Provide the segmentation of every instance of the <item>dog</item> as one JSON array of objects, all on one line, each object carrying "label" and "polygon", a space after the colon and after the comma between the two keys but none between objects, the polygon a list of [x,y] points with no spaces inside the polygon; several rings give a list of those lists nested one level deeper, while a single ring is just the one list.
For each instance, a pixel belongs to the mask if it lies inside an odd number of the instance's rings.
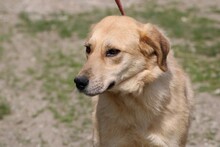
[{"label": "dog", "polygon": [[188,131],[190,124],[190,120],[192,105],[192,100],[193,94],[189,78],[180,67],[175,59],[172,51],[170,48],[170,42],[161,30],[156,26],[150,23],[144,24],[128,16],[107,16],[93,26],[85,44],[87,61],[77,76],[74,81],[79,91],[89,96],[93,96],[94,106],[93,121],[94,125],[93,138],[93,147],[184,147],[186,144]]}]

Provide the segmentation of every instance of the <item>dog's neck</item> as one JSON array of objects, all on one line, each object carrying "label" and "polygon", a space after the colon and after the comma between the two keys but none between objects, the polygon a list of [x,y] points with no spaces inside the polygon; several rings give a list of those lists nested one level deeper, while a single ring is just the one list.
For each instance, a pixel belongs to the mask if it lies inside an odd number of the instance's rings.
[{"label": "dog's neck", "polygon": [[[169,84],[172,76],[170,72],[168,70],[166,73],[162,73],[157,75],[153,75],[149,74],[148,70],[145,70],[139,74],[128,81],[123,83],[120,86],[110,91],[107,91],[99,96],[99,103],[103,102],[111,106],[114,106],[110,109],[130,109],[132,112],[133,108],[135,108],[133,112],[137,109],[134,107],[138,107],[144,110],[142,111],[152,111],[150,110],[154,111],[149,113],[157,115],[159,115],[155,113],[159,113],[166,102],[168,97],[170,96],[169,90],[168,90],[170,85]],[[154,99],[160,99],[161,104],[159,103],[154,103],[159,101]],[[165,84],[161,84],[161,82],[163,83]],[[129,111],[125,111],[128,112],[129,114]],[[159,72],[154,72],[157,73]]]},{"label": "dog's neck", "polygon": [[110,90],[110,93],[116,93],[119,95],[131,95],[139,97],[141,97],[145,94],[144,92],[147,87],[151,84],[158,80],[160,78],[162,78],[167,75],[162,71],[161,70],[159,67],[155,67],[154,69],[151,69],[152,71],[145,69],[141,71],[137,74],[128,79],[125,80],[120,83]]}]

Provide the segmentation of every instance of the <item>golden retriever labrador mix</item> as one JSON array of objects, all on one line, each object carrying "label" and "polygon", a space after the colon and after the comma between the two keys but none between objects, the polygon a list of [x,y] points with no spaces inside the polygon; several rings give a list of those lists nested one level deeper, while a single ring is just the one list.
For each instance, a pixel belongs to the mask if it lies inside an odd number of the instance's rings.
[{"label": "golden retriever labrador mix", "polygon": [[151,24],[143,24],[127,16],[108,16],[95,25],[93,27],[85,44],[86,49],[87,61],[78,75],[74,80],[75,84],[79,91],[87,95],[92,96],[98,95],[98,97],[94,97],[95,106],[94,109],[94,122],[93,147],[185,147],[190,122],[192,89],[189,80],[186,75],[177,63],[173,56],[168,39],[164,35],[157,27]]}]

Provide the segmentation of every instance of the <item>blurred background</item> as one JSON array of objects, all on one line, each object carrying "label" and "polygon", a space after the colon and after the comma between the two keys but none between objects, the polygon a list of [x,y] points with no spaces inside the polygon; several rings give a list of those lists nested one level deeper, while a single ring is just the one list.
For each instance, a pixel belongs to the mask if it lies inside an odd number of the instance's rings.
[{"label": "blurred background", "polygon": [[[91,115],[92,110],[91,105],[91,98],[85,96],[78,93],[74,86],[73,79],[79,70],[85,60],[84,41],[89,29],[90,25],[97,22],[102,18],[109,15],[120,15],[114,0],[19,0],[0,0],[0,147],[90,147],[92,134]],[[142,22],[150,22],[157,25],[165,30],[172,43],[172,47],[176,56],[183,67],[189,74],[193,82],[195,93],[195,109],[190,131],[187,147],[220,147],[220,0],[178,0],[122,0],[127,15],[131,16]]]}]

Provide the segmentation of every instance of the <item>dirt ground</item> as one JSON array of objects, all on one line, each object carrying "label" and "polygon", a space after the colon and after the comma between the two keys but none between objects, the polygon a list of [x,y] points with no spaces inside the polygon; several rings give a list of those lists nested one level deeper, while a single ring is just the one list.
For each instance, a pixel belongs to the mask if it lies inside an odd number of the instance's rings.
[{"label": "dirt ground", "polygon": [[[59,48],[65,51],[72,48],[72,46],[83,46],[83,40],[73,37],[65,39],[61,39],[58,35],[52,32],[48,33],[41,33],[33,38],[15,28],[19,21],[18,15],[22,12],[26,12],[40,17],[45,15],[62,11],[70,13],[78,13],[84,11],[89,11],[95,8],[99,8],[104,9],[108,7],[115,7],[114,0],[95,0],[91,1],[85,0],[30,0],[0,0],[0,34],[9,34],[10,38],[9,41],[0,42],[4,49],[4,56],[0,61],[0,94],[9,104],[11,108],[11,114],[7,115],[4,119],[0,120],[0,147],[77,147],[81,146],[84,147],[91,146],[91,135],[92,125],[82,125],[81,120],[91,117],[91,109],[85,111],[87,112],[82,112],[83,116],[76,120],[71,124],[60,123],[49,110],[46,109],[50,102],[46,99],[44,94],[41,90],[42,85],[41,81],[30,84],[34,77],[28,76],[25,73],[28,68],[33,67],[40,67],[35,56],[36,52],[35,48],[43,48],[47,50],[53,50],[53,48]],[[208,93],[200,93],[196,92],[195,97],[195,109],[192,124],[190,130],[189,139],[187,147],[220,147],[220,97],[216,95]],[[210,1],[204,0],[186,0],[181,2],[178,6],[181,10],[195,5],[203,10],[201,15],[206,15],[214,19],[220,20],[220,14],[206,14],[206,8],[214,6],[220,8],[220,0],[214,0]],[[127,0],[124,4],[125,8],[134,4],[138,5],[149,2],[142,0]],[[157,0],[158,4],[166,6],[174,2],[167,0]],[[74,98],[77,92],[75,91],[71,94],[72,98],[72,105],[79,102]],[[82,54],[79,48],[76,53]],[[72,130],[73,127],[78,129]],[[24,87],[29,82],[28,86]]]}]

